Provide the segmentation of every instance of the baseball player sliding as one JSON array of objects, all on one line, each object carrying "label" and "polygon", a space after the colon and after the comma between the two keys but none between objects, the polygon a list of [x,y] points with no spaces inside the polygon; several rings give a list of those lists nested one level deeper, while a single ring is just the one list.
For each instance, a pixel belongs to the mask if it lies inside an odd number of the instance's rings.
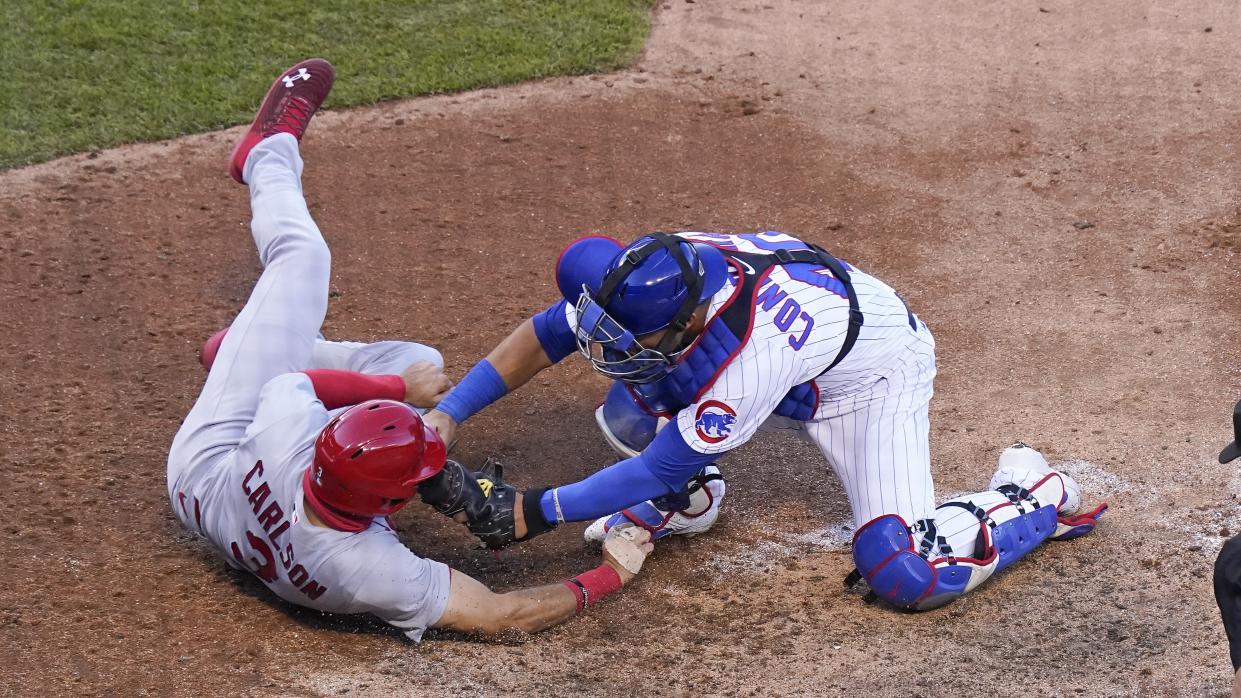
[{"label": "baseball player sliding", "polygon": [[951,602],[1048,539],[1074,538],[1092,531],[1107,505],[1082,513],[1079,486],[1067,475],[1052,469],[1038,451],[1019,444],[1004,450],[987,490],[935,505],[930,468],[928,406],[935,374],[934,341],[928,328],[887,284],[783,232],[755,234],[655,233],[626,246],[605,238],[585,238],[570,245],[557,261],[556,278],[563,297],[513,331],[426,415],[426,422],[451,442],[460,423],[577,349],[602,374],[616,381],[595,415],[607,439],[625,458],[577,483],[519,493],[503,483],[491,492],[497,503],[469,526],[488,545],[498,547],[545,532],[562,522],[596,520],[586,531],[587,538],[602,538],[621,524],[640,524],[656,539],[669,534],[694,535],[711,526],[725,491],[715,460],[749,440],[760,427],[791,430],[818,446],[843,485],[855,518],[853,582],[863,576],[877,596],[906,609],[929,609]]},{"label": "baseball player sliding", "polygon": [[444,444],[413,407],[431,407],[449,386],[436,350],[407,342],[365,344],[326,342],[317,337],[327,308],[330,254],[301,194],[299,140],[332,86],[335,72],[328,62],[314,58],[292,67],[275,81],[231,159],[231,176],[250,187],[253,237],[264,269],[249,299],[226,333],[218,333],[203,351],[209,370],[204,389],[172,442],[168,462],[168,487],[173,509],[183,525],[209,539],[231,566],[251,572],[284,600],[322,611],[374,614],[418,641],[429,626],[492,634],[511,629],[534,632],[562,622],[634,578],[651,548],[647,532],[632,528],[608,539],[600,567],[561,583],[497,594],[469,576],[416,555],[400,543],[388,518],[420,492],[423,499],[448,515],[482,517],[468,503],[483,493],[478,475],[445,458]]}]

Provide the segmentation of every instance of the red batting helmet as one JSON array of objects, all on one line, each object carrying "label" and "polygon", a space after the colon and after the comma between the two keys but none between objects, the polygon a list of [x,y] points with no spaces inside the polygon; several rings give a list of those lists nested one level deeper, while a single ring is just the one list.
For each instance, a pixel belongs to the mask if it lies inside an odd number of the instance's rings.
[{"label": "red batting helmet", "polygon": [[310,505],[331,525],[342,523],[337,513],[365,519],[393,514],[405,505],[415,493],[417,484],[437,474],[445,466],[446,448],[437,433],[425,425],[417,412],[407,404],[392,400],[371,400],[354,406],[338,415],[323,428],[316,440],[313,464],[305,475],[303,488]]}]

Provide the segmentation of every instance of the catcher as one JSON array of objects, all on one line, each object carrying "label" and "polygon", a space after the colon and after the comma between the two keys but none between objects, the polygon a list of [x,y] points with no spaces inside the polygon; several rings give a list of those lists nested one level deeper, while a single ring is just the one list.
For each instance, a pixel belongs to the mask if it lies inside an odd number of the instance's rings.
[{"label": "catcher", "polygon": [[413,407],[431,408],[450,386],[434,349],[401,341],[365,344],[327,342],[317,336],[327,308],[330,254],[301,194],[299,140],[332,86],[335,72],[329,63],[315,58],[293,66],[275,81],[231,159],[231,176],[250,187],[252,232],[264,270],[244,307],[227,330],[210,339],[201,356],[210,370],[202,391],[171,445],[168,461],[168,491],[175,514],[186,527],[208,539],[231,566],[251,572],[282,599],[324,612],[374,614],[417,642],[429,626],[491,635],[509,630],[533,632],[561,623],[633,579],[652,548],[646,532],[631,528],[608,537],[601,566],[567,581],[497,594],[465,574],[414,554],[400,542],[388,518],[407,504],[416,493],[443,513],[460,518],[488,516],[469,503],[482,501],[486,473],[472,473],[446,457],[444,444]]},{"label": "catcher", "polygon": [[921,610],[945,605],[1009,566],[1047,540],[1069,540],[1093,531],[1107,505],[1083,510],[1080,489],[1068,474],[1052,469],[1040,452],[1019,443],[1004,450],[987,489],[936,505],[930,467],[929,410],[935,368],[934,339],[926,325],[888,284],[791,235],[769,231],[755,234],[652,233],[626,246],[606,238],[584,238],[567,247],[557,262],[556,279],[562,298],[516,328],[426,415],[427,423],[450,441],[458,424],[577,350],[597,372],[616,381],[595,416],[605,436],[625,459],[574,483],[517,493],[511,488],[492,490],[499,516],[470,520],[471,529],[490,545],[500,546],[544,532],[563,522],[595,520],[585,535],[598,540],[618,526],[639,525],[659,536],[698,534],[712,525],[725,490],[715,460],[748,441],[760,428],[789,430],[818,447],[843,486],[853,511],[855,571],[847,583],[866,579],[874,595],[902,608]]}]

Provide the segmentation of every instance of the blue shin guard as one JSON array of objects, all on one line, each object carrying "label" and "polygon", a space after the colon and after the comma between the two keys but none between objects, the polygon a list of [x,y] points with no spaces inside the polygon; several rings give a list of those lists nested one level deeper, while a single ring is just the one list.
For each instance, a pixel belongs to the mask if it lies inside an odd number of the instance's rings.
[{"label": "blue shin guard", "polygon": [[999,559],[990,545],[989,530],[984,531],[990,554],[981,559],[946,557],[931,558],[915,547],[913,532],[899,515],[885,515],[868,522],[854,535],[853,552],[858,571],[867,581],[876,595],[899,607],[914,610],[925,610],[945,605],[978,585],[995,571]]},{"label": "blue shin guard", "polygon": [[951,500],[936,509],[935,517],[908,524],[898,515],[884,515],[865,524],[854,537],[853,550],[858,572],[877,596],[905,609],[924,610],[942,606],[979,585],[996,572],[1005,569],[1061,530],[1063,525],[1057,518],[1057,509],[1065,500],[1065,484],[1060,475],[1053,472],[1031,482],[1030,490],[1009,482],[993,490]]}]

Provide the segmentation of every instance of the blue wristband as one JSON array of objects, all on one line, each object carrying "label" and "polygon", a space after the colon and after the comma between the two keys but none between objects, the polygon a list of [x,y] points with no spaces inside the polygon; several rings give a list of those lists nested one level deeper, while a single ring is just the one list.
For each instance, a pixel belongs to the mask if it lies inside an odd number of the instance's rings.
[{"label": "blue wristband", "polygon": [[441,401],[435,408],[449,416],[459,425],[477,412],[507,394],[508,389],[502,378],[491,363],[487,359],[483,359],[474,366],[461,381]]}]

